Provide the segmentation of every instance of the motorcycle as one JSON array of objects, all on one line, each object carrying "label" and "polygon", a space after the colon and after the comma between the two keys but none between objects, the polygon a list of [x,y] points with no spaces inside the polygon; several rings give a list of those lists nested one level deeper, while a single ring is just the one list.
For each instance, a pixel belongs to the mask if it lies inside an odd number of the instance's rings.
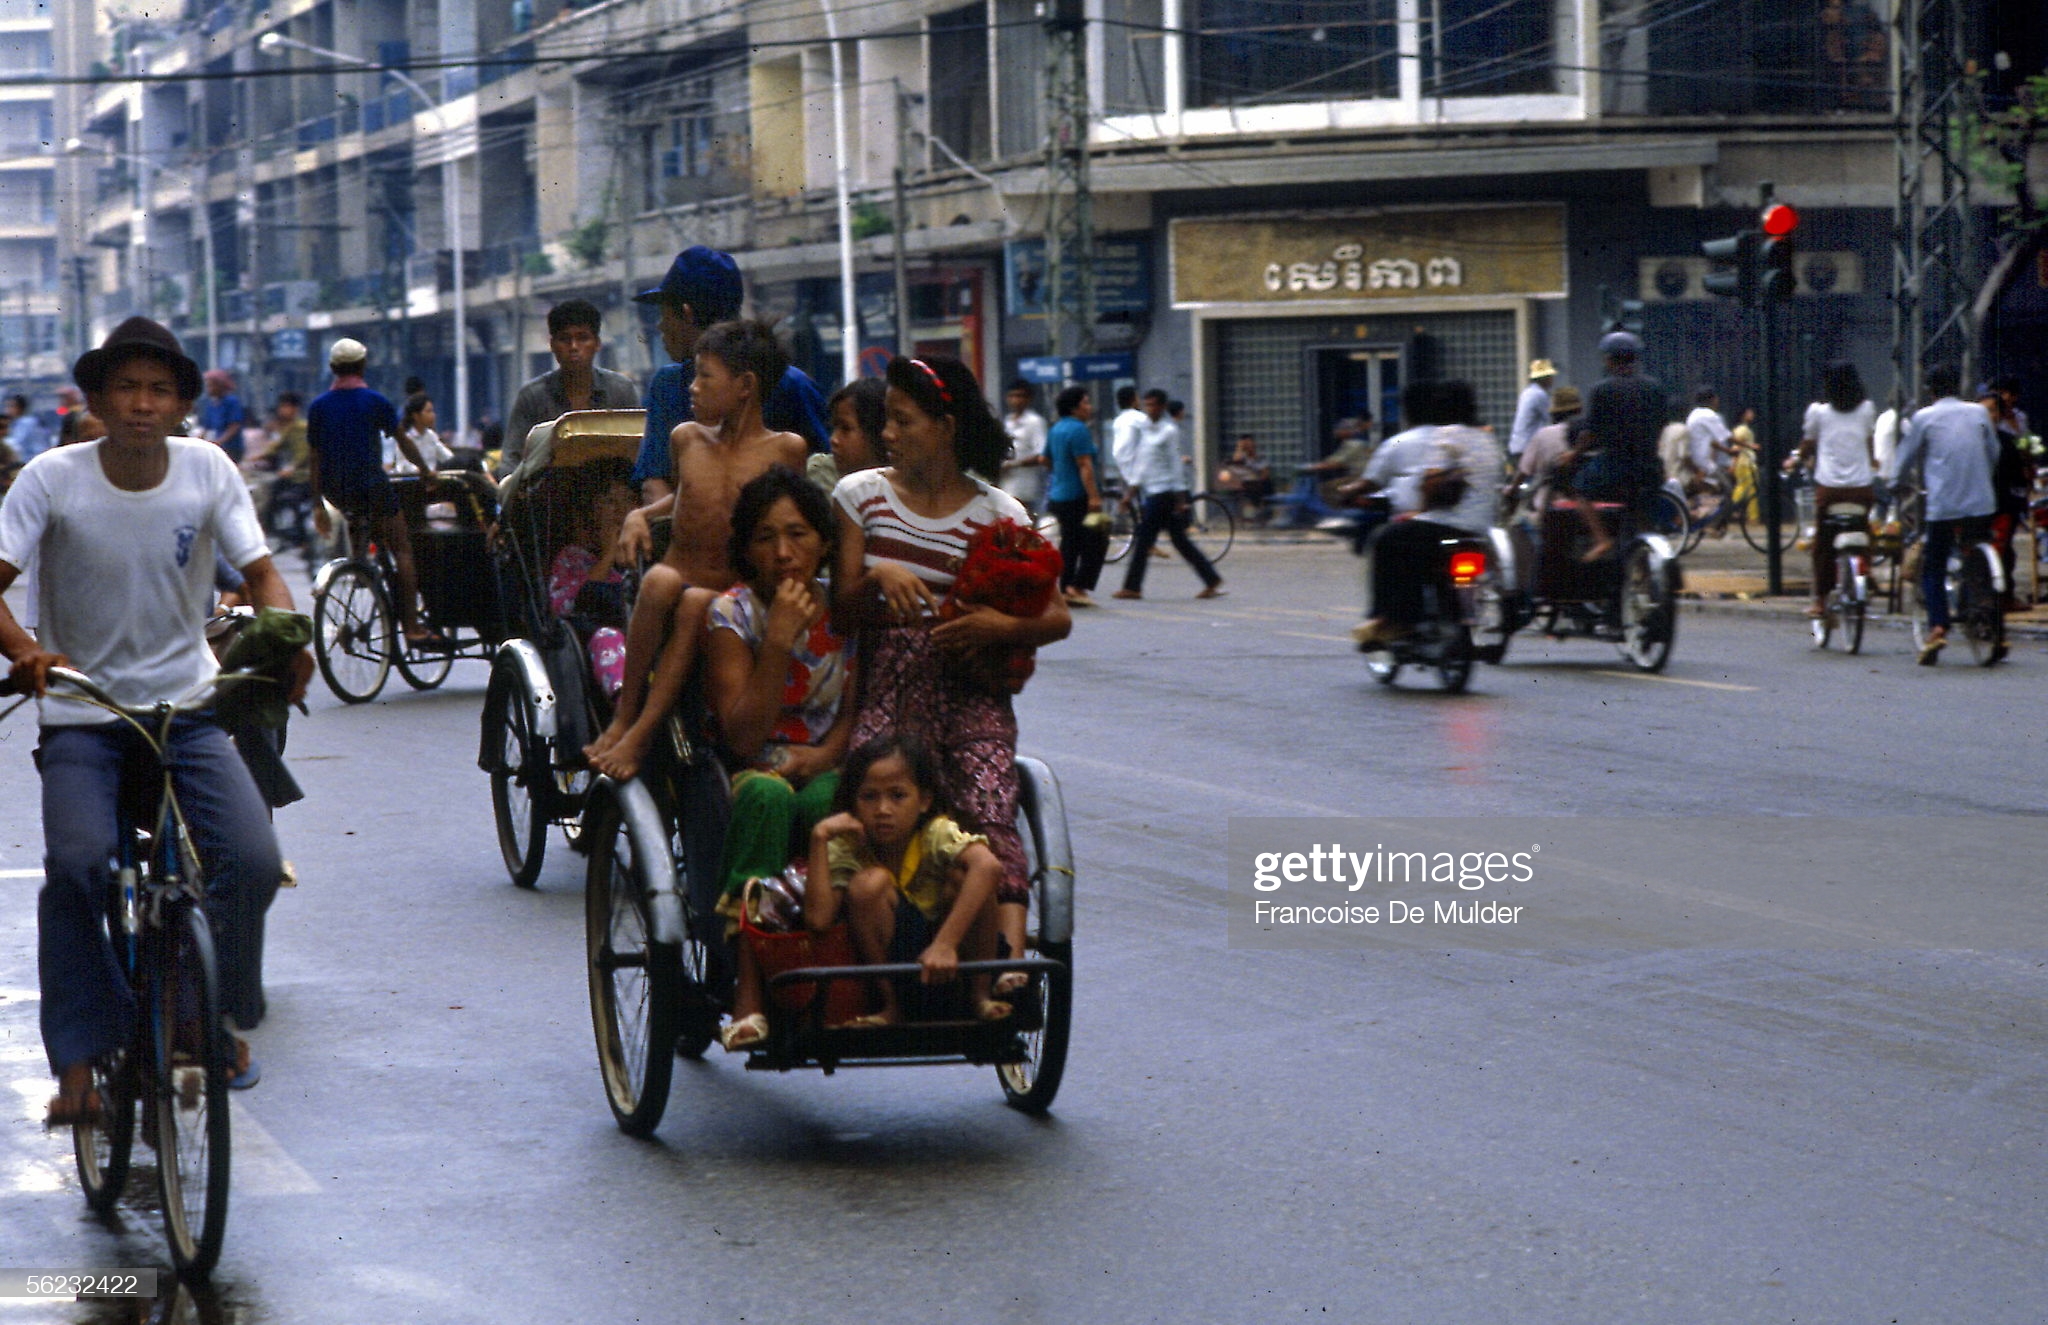
[{"label": "motorcycle", "polygon": [[1486,539],[1461,535],[1442,538],[1422,587],[1423,614],[1408,633],[1361,645],[1370,673],[1383,685],[1392,686],[1404,667],[1434,669],[1445,692],[1456,694],[1467,689],[1475,662],[1499,662],[1505,647],[1505,638],[1482,622],[1482,586],[1489,581],[1494,550]]}]

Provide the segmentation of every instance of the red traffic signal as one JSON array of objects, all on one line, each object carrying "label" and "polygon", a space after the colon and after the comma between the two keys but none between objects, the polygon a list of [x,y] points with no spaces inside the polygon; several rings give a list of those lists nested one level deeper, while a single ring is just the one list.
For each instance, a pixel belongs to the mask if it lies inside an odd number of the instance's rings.
[{"label": "red traffic signal", "polygon": [[1784,204],[1772,204],[1763,210],[1760,220],[1760,227],[1766,235],[1776,238],[1791,236],[1798,227],[1801,218],[1794,208]]}]

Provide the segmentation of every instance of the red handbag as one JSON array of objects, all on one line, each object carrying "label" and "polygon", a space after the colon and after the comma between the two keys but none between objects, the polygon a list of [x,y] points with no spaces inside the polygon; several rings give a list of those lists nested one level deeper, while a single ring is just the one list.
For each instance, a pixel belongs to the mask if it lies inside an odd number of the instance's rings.
[{"label": "red handbag", "polygon": [[[954,584],[938,614],[941,621],[956,619],[969,607],[982,606],[1019,618],[1037,617],[1045,610],[1058,586],[1062,565],[1059,551],[1034,529],[1004,518],[983,527],[972,536],[957,568]],[[979,650],[956,666],[978,687],[998,697],[1019,694],[1036,668],[1034,647],[1006,646]]]}]

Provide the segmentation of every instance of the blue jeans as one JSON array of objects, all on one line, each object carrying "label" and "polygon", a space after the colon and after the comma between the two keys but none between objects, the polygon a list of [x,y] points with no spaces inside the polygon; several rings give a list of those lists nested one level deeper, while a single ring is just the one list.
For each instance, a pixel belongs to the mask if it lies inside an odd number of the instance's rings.
[{"label": "blue jeans", "polygon": [[1930,521],[1925,526],[1921,586],[1930,628],[1947,627],[1951,622],[1946,586],[1946,573],[1951,552],[1959,545],[1967,547],[1989,538],[1990,516]]},{"label": "blue jeans", "polygon": [[[46,881],[39,897],[39,960],[42,1035],[53,1072],[124,1044],[134,1025],[136,1003],[103,922],[118,845],[118,803],[124,766],[136,769],[154,785],[147,747],[140,736],[121,724],[44,728],[36,759],[42,775]],[[206,907],[216,946],[224,1012],[245,1024],[253,1024],[261,1010],[261,942],[263,918],[281,880],[282,863],[264,800],[225,733],[207,721],[181,718],[173,729],[167,758],[205,875]]]}]

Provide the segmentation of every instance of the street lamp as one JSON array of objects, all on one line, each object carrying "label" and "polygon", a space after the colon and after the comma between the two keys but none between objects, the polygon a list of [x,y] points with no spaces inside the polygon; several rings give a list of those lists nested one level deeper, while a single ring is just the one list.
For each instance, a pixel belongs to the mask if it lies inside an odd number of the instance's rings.
[{"label": "street lamp", "polygon": [[[207,357],[208,368],[220,368],[216,290],[217,276],[212,225],[206,210],[203,187],[200,179],[179,171],[163,167],[142,156],[109,150],[104,155],[139,166],[144,170],[168,175],[184,184],[193,197],[195,222],[200,232],[204,272]],[[74,137],[64,142],[63,153],[68,156],[101,155],[80,138]],[[145,200],[149,197],[147,173],[142,180]]]},{"label": "street lamp", "polygon": [[[460,172],[450,144],[450,154],[442,163],[444,218],[452,255],[454,382],[457,438],[467,441],[470,426],[466,304],[463,251],[460,230]],[[453,130],[445,106],[409,75],[389,66],[294,39],[274,31],[262,35],[256,46],[265,55],[277,55],[288,49],[302,51],[342,65],[385,73],[399,83],[432,112],[439,132],[445,134]]]}]

